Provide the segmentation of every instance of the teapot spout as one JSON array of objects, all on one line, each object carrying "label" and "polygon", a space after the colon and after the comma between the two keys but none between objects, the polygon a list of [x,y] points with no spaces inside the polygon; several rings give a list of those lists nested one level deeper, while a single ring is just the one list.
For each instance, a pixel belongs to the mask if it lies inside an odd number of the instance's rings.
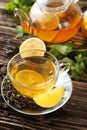
[{"label": "teapot spout", "polygon": [[22,10],[18,8],[15,8],[14,13],[15,18],[17,16],[18,16],[20,20],[20,22],[23,28],[26,33],[32,34],[32,28],[33,30],[32,25],[32,24],[30,19],[28,15]]}]

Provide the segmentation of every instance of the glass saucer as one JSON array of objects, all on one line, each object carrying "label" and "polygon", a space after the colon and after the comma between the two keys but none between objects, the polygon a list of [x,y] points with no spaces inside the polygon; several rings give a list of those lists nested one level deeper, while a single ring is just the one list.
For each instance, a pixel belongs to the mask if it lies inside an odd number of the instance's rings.
[{"label": "glass saucer", "polygon": [[2,82],[1,89],[1,93],[3,98],[8,105],[13,109],[18,112],[29,115],[41,115],[50,113],[62,107],[69,99],[72,93],[72,82],[70,77],[67,73],[63,74],[65,73],[61,73],[59,76],[56,84],[55,87],[59,87],[63,85],[65,89],[65,92],[63,97],[59,103],[53,107],[49,108],[42,108],[34,104],[33,101],[17,92],[12,85],[8,77],[8,75],[5,76]]}]

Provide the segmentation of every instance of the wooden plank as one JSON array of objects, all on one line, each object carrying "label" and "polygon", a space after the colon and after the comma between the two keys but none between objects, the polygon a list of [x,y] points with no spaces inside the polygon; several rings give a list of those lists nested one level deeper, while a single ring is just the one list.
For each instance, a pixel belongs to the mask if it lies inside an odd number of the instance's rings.
[{"label": "wooden plank", "polygon": [[[80,81],[73,81],[73,92],[71,97],[67,103],[60,109],[52,113],[46,115],[38,116],[29,116],[21,114],[15,111],[8,107],[6,103],[4,102],[0,92],[0,130],[86,130],[87,128],[87,70],[86,70],[84,75],[82,75]],[[7,15],[5,11],[1,10],[0,11],[0,85],[1,83],[3,78],[6,73],[6,67],[9,60],[12,56],[18,52],[19,46],[23,40],[29,37],[32,37],[29,35],[24,35],[24,37],[17,39],[15,38],[16,32],[16,26],[18,23],[14,20],[14,16],[8,14]],[[85,41],[86,43],[87,38],[84,37],[80,31],[79,30],[78,34],[71,39],[69,40],[77,44],[83,44]],[[80,5],[86,7],[87,9],[87,1],[86,3],[80,2]]]}]

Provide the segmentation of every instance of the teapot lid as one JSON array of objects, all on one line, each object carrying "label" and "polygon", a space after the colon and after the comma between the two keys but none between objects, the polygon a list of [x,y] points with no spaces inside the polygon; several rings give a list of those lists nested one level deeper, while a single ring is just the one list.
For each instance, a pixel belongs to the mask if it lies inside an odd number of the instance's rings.
[{"label": "teapot lid", "polygon": [[68,8],[71,4],[73,1],[74,0],[37,0],[37,2],[40,8],[44,10],[50,12],[48,11],[53,12],[63,12],[68,9]]}]

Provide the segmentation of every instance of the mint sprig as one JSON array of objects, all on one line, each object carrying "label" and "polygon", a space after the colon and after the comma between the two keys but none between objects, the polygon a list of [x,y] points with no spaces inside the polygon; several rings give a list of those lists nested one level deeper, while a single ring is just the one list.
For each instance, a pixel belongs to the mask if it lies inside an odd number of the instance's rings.
[{"label": "mint sprig", "polygon": [[29,11],[31,7],[35,1],[36,0],[12,0],[5,6],[4,10],[5,9],[8,13],[13,14],[15,8],[19,8],[22,9],[27,13],[29,13]]},{"label": "mint sprig", "polygon": [[56,56],[58,59],[68,63],[70,66],[70,73],[72,78],[76,80],[79,80],[80,79],[80,75],[84,74],[87,64],[87,44],[81,46],[77,46],[71,43],[66,43],[64,44],[50,45],[48,46],[49,50],[49,52]]},{"label": "mint sprig", "polygon": [[16,38],[20,38],[23,37],[24,33],[25,33],[21,25],[17,25],[16,29],[17,35],[16,33]]}]

